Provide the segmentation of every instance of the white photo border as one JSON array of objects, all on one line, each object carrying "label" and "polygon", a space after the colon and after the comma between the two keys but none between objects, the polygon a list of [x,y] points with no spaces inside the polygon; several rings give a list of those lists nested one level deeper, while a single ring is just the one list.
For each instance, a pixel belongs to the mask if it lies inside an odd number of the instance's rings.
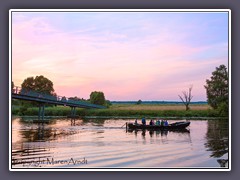
[{"label": "white photo border", "polygon": [[[9,12],[9,171],[231,171],[231,112],[231,9],[10,9]],[[157,12],[172,13],[176,12],[177,13],[181,12],[186,13],[198,12],[205,13],[217,13],[217,12],[221,13],[225,12],[228,13],[228,63],[229,85],[229,150],[228,155],[229,159],[228,168],[216,168],[208,167],[204,168],[200,167],[188,168],[190,167],[184,168],[144,168],[146,167],[138,168],[103,168],[99,167],[93,168],[13,168],[12,165],[12,95],[11,91],[12,73],[12,12],[87,12],[91,13],[96,12],[118,12],[122,13],[123,12],[151,12],[155,13]]]}]

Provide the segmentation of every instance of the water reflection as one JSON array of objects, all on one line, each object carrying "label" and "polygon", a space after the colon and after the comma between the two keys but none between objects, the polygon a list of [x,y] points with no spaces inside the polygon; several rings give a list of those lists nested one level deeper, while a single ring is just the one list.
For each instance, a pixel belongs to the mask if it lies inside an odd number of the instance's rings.
[{"label": "water reflection", "polygon": [[70,135],[77,134],[79,131],[71,129],[65,127],[72,126],[80,126],[84,124],[81,120],[72,119],[68,121],[63,121],[59,124],[55,119],[41,121],[22,118],[17,120],[19,128],[17,137],[13,136],[13,140],[14,138],[16,143],[12,143],[12,165],[22,165],[23,167],[34,166],[39,166],[39,162],[43,159],[52,157],[53,152],[51,152],[55,147],[53,143],[49,144],[45,142],[50,142],[58,140],[58,139],[66,137]]},{"label": "water reflection", "polygon": [[146,140],[146,137],[149,137],[150,139],[156,137],[156,139],[161,138],[162,138],[162,139],[167,137],[170,132],[171,134],[171,136],[176,137],[176,141],[179,140],[179,136],[181,135],[184,136],[188,137],[184,139],[188,142],[191,142],[190,130],[187,129],[170,131],[168,130],[148,130],[144,129],[140,130],[134,129],[135,130],[129,129],[126,131],[129,133],[133,133],[137,138],[138,134],[141,134],[141,136],[144,141]]},{"label": "water reflection", "polygon": [[142,133],[141,134],[144,138],[146,135],[147,130],[148,132],[150,137],[153,137],[155,133],[156,135],[157,136],[167,136],[169,132],[178,133],[183,133],[181,134],[188,133],[189,135],[190,131],[189,129],[177,130],[148,130],[144,129],[140,130],[134,129],[128,129],[127,132],[132,133],[136,134],[135,135],[136,137],[138,133]]},{"label": "water reflection", "polygon": [[[71,126],[84,126],[82,125],[86,124],[86,122],[80,119],[69,119],[68,121],[72,122],[69,124]],[[68,125],[67,123],[66,126],[68,126]]]},{"label": "water reflection", "polygon": [[116,167],[121,165],[125,167],[226,167],[228,163],[228,124],[222,122],[217,120],[213,121],[191,121],[191,126],[187,129],[179,131],[157,130],[126,130],[123,125],[130,120],[82,119],[54,119],[44,122],[40,122],[18,118],[12,120],[12,163],[18,167],[23,167],[24,164],[28,164],[48,158],[53,157],[58,160],[64,160],[70,158],[79,159],[86,157],[89,162],[88,166],[97,167]]},{"label": "water reflection", "polygon": [[[226,120],[210,120],[212,121],[208,121],[208,126],[206,136],[207,142],[204,144],[207,149],[207,151],[210,151],[211,153],[210,157],[219,158],[217,161],[221,167],[227,167],[228,165],[229,138],[228,139],[229,129],[229,122]],[[221,157],[225,157],[224,159]]]},{"label": "water reflection", "polygon": [[26,142],[30,142],[43,141],[47,141],[51,139],[55,139],[55,133],[56,133],[53,128],[45,128],[45,123],[35,123],[36,127],[32,129],[27,130],[23,130],[19,132],[20,134],[23,139],[22,140]]},{"label": "water reflection", "polygon": [[104,126],[105,122],[107,119],[83,119],[84,124],[87,124],[85,125],[90,124],[96,126]]},{"label": "water reflection", "polygon": [[23,167],[35,166],[37,162],[41,160],[42,159],[50,158],[52,154],[50,151],[50,148],[36,147],[35,146],[31,147],[30,145],[26,144],[27,145],[22,144],[21,146],[22,147],[17,150],[13,150],[12,153],[12,165],[23,165]]}]

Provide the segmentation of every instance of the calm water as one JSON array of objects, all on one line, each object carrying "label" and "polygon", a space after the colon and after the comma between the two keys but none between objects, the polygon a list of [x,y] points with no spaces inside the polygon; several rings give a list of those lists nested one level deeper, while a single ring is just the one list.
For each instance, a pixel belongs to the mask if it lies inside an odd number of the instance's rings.
[{"label": "calm water", "polygon": [[[33,119],[15,118],[12,121],[12,168],[46,168],[51,168],[62,167],[67,168],[118,167],[116,168],[126,167],[130,168],[139,167],[172,168],[196,168],[200,167],[207,168],[220,168],[228,166],[228,124],[226,121],[214,120],[202,121],[194,119],[186,132],[156,131],[138,131],[126,132],[124,124],[134,120],[73,120],[60,118],[48,120],[48,123],[33,123]],[[169,121],[170,123],[176,121]]]}]

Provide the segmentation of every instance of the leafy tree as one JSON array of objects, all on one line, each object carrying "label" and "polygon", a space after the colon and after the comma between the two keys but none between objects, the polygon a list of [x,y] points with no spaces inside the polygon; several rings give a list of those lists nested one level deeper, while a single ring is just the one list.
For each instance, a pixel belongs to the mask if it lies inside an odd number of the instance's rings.
[{"label": "leafy tree", "polygon": [[81,98],[79,98],[76,96],[74,97],[70,97],[67,99],[74,101],[81,101]]},{"label": "leafy tree", "polygon": [[23,81],[22,86],[21,84],[22,89],[35,91],[47,94],[54,95],[54,90],[52,81],[41,75],[39,76],[34,77],[36,78],[32,77],[29,77]]},{"label": "leafy tree", "polygon": [[91,91],[90,98],[90,102],[94,104],[100,105],[104,105],[106,100],[105,99],[104,93],[103,92],[99,92],[96,91],[92,92]]},{"label": "leafy tree", "polygon": [[113,104],[108,100],[106,100],[104,105],[108,108]]},{"label": "leafy tree", "polygon": [[65,96],[64,95],[61,99],[61,101],[65,101],[64,102],[67,100]]},{"label": "leafy tree", "polygon": [[211,78],[206,80],[206,84],[204,87],[206,88],[207,98],[208,104],[215,109],[216,109],[219,111],[220,115],[227,115],[228,113],[228,101],[229,103],[228,94],[229,85],[228,78],[228,73],[227,69],[225,65],[221,65],[218,67],[216,67],[216,70],[212,72],[212,74]]},{"label": "leafy tree", "polygon": [[183,96],[178,95],[179,97],[182,101],[186,107],[186,111],[190,110],[189,105],[191,101],[191,100],[193,97],[191,93],[193,86],[190,86],[187,93],[187,91],[185,91],[181,92],[183,93]]},{"label": "leafy tree", "polygon": [[[21,85],[21,93],[28,93],[28,91],[35,91],[46,94],[47,95],[51,95],[55,98],[57,99],[56,93],[54,91],[53,85],[52,81],[42,75],[34,77],[29,77],[24,80]],[[40,104],[36,102],[29,102],[21,100],[20,100],[22,105],[20,106],[24,106],[28,108],[28,107],[37,106]],[[51,106],[53,105],[48,105]]]},{"label": "leafy tree", "polygon": [[54,100],[57,100],[57,94],[54,92],[52,95]]},{"label": "leafy tree", "polygon": [[[21,105],[21,100],[16,99],[12,99],[12,105],[17,106]],[[14,85],[15,87],[13,80],[11,83],[11,87],[12,93],[16,93],[16,89],[14,89]]]},{"label": "leafy tree", "polygon": [[141,99],[140,101],[139,99],[136,104],[139,105],[142,103]]}]

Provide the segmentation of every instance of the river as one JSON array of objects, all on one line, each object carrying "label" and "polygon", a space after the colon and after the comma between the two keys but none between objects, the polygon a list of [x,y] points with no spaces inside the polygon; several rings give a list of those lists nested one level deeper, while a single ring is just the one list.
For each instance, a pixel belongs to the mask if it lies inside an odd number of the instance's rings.
[{"label": "river", "polygon": [[[106,120],[99,119],[89,120],[78,119],[74,120],[63,118],[55,118],[47,119],[45,123],[36,123],[33,118],[14,117],[12,120],[12,143],[11,147],[12,155],[12,168],[108,168],[207,168],[228,168],[228,151],[229,141],[228,136],[229,132],[227,120],[190,120],[191,123],[185,132],[159,131],[126,131],[124,124],[134,120],[125,120],[121,119],[117,120],[110,119]],[[168,121],[171,123],[176,121]]]}]

